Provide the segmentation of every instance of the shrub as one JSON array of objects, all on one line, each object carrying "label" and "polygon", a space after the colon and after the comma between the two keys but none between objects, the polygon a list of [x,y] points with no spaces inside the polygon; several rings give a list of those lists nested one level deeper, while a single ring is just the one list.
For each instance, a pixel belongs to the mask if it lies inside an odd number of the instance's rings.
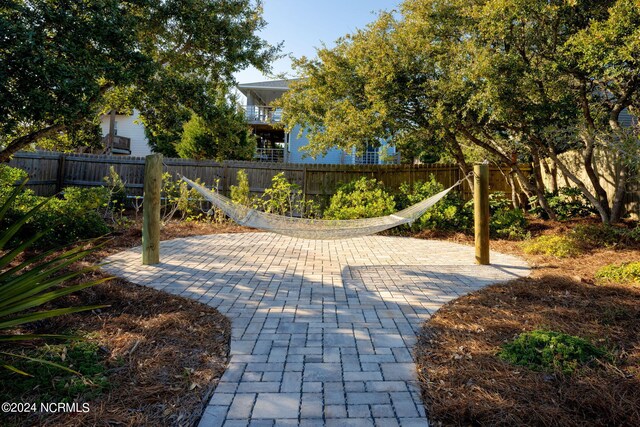
[{"label": "shrub", "polygon": [[[29,235],[18,240],[13,250],[5,250],[7,243],[18,236],[26,221],[45,209],[49,200],[45,199],[26,213],[9,222],[0,233],[0,266],[5,269],[0,276],[0,287],[2,294],[0,301],[0,342],[10,342],[40,338],[69,338],[58,335],[22,334],[17,328],[25,324],[62,315],[105,307],[99,306],[56,308],[42,311],[33,311],[42,305],[61,297],[104,281],[100,280],[77,284],[61,288],[58,286],[98,267],[90,267],[70,272],[64,272],[74,263],[96,249],[84,250],[78,247],[52,257],[50,252],[37,256],[30,256],[19,262],[19,257],[45,235],[45,231]],[[12,191],[0,207],[0,220],[4,219],[4,215],[15,202],[22,189],[24,184]],[[1,351],[1,355],[19,358],[23,356]],[[0,364],[16,373],[24,373],[9,365]]]},{"label": "shrub", "polygon": [[541,236],[531,240],[522,243],[522,247],[525,253],[532,254],[538,254],[554,256],[560,258],[572,256],[575,256],[581,253],[581,248],[576,243],[574,239],[569,236]]},{"label": "shrub", "polygon": [[[472,229],[473,225],[473,214],[471,205],[465,205],[457,195],[450,193],[441,200],[411,225],[411,230],[416,231],[427,229],[468,231]],[[399,194],[396,195],[396,203],[398,211],[404,209],[436,194],[444,190],[443,185],[436,181],[435,177],[432,175],[428,181],[418,181],[411,185],[408,183],[403,183],[399,189]]]},{"label": "shrub", "polygon": [[[191,221],[211,218],[206,215],[209,211],[209,204],[199,192],[193,188],[190,188],[187,183],[181,180],[175,181],[170,173],[166,172],[162,174],[162,186],[161,195],[162,199],[161,208],[161,219],[163,224],[177,217],[183,220]],[[221,216],[217,214],[212,217],[216,220],[220,220]],[[197,179],[194,182],[202,184],[201,180]]]},{"label": "shrub", "polygon": [[582,338],[561,333],[541,330],[534,331],[520,334],[516,339],[509,343],[504,344],[498,355],[501,359],[513,364],[523,366],[536,371],[555,372],[561,372],[565,374],[571,374],[578,368],[594,360],[605,356],[606,352],[590,343]]},{"label": "shrub", "polygon": [[616,246],[621,240],[625,233],[625,229],[609,225],[601,224],[579,224],[574,227],[571,232],[572,238],[581,246],[585,249],[590,249]]},{"label": "shrub", "polygon": [[237,175],[238,186],[230,186],[230,197],[232,201],[241,205],[246,206],[251,206],[250,190],[250,186],[247,174],[246,174],[245,170],[238,170]]},{"label": "shrub", "polygon": [[526,232],[527,221],[522,210],[518,209],[506,209],[502,210],[499,210],[492,214],[490,220],[490,232],[493,237],[514,240],[521,240],[529,237],[529,233]]},{"label": "shrub", "polygon": [[384,189],[383,184],[374,179],[368,179],[362,176],[362,178],[340,186],[330,200],[329,207],[324,211],[324,219],[335,219],[342,220],[377,217],[387,215],[393,212],[395,205],[393,196],[387,193]]},{"label": "shrub", "polygon": [[263,210],[268,213],[293,216],[294,214],[303,217],[312,217],[317,215],[319,209],[316,203],[311,200],[305,200],[303,193],[298,185],[290,183],[285,176],[284,172],[280,172],[272,178],[272,185],[264,191],[262,198],[255,201],[255,207]]},{"label": "shrub", "polygon": [[[564,220],[573,218],[586,217],[596,212],[593,206],[584,195],[581,190],[575,187],[562,187],[556,192],[544,192],[549,206],[556,215],[559,220]],[[535,214],[541,217],[546,217],[546,213],[537,204],[537,196],[530,198],[530,203],[536,207],[530,210],[530,213]]]},{"label": "shrub", "polygon": [[630,262],[617,265],[613,264],[600,268],[596,273],[595,277],[600,281],[607,282],[613,282],[626,283],[635,282],[640,283],[640,262]]}]

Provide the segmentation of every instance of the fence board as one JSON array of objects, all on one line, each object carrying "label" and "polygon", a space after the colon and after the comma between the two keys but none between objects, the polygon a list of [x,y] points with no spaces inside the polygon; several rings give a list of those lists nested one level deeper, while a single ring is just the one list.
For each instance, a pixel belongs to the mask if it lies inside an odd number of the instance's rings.
[{"label": "fence board", "polygon": [[[302,188],[306,197],[320,198],[332,195],[340,184],[349,182],[363,176],[380,179],[390,190],[396,191],[403,183],[429,180],[432,175],[445,187],[451,186],[463,176],[457,165],[447,164],[419,165],[330,165],[270,163],[245,161],[226,161],[221,163],[209,160],[202,161],[183,159],[164,158],[164,170],[175,177],[183,175],[193,179],[199,179],[208,186],[218,185],[219,190],[228,195],[230,185],[237,185],[237,174],[239,170],[246,170],[252,193],[258,195],[271,185],[272,178],[279,172],[284,172],[288,180]],[[144,157],[80,154],[63,154],[55,152],[18,152],[9,164],[27,170],[31,179],[28,185],[41,195],[54,195],[58,186],[104,186],[104,180],[112,166],[120,176],[132,197],[142,195],[144,168]],[[490,192],[503,191],[509,196],[511,192],[508,180],[508,172],[496,167],[490,167]],[[456,190],[467,200],[473,196],[466,182]],[[523,169],[528,172],[526,165]]]}]

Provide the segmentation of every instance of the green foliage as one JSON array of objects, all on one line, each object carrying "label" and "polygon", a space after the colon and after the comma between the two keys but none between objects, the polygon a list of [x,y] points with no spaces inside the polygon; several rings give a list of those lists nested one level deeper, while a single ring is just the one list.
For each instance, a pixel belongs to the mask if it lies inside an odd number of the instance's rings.
[{"label": "green foliage", "polygon": [[232,201],[241,205],[249,207],[252,204],[250,194],[250,186],[248,178],[246,171],[241,169],[237,172],[237,176],[238,186],[230,186],[230,196]]},{"label": "green foliage", "polygon": [[[102,306],[56,308],[39,311],[33,311],[42,305],[61,297],[105,281],[101,280],[60,287],[69,281],[98,267],[90,267],[71,272],[67,271],[70,266],[95,250],[79,247],[63,252],[52,257],[52,251],[35,256],[26,257],[21,260],[21,256],[45,235],[45,231],[29,235],[17,241],[13,248],[6,250],[7,244],[18,236],[25,223],[37,213],[44,210],[49,200],[45,200],[34,206],[29,211],[6,224],[0,232],[0,314],[0,334],[0,341],[30,340],[41,337],[50,337],[65,338],[60,336],[46,335],[22,334],[14,329],[25,324],[57,316],[104,307]],[[24,183],[12,192],[0,206],[0,221],[12,206],[22,190]],[[10,353],[2,352],[6,356]]]},{"label": "green foliage", "polygon": [[340,186],[330,200],[329,207],[325,210],[323,215],[325,219],[336,219],[343,220],[375,217],[387,215],[394,211],[395,203],[392,195],[388,194],[384,189],[383,184],[374,179],[368,179],[362,176],[362,178]]},{"label": "green foliage", "polygon": [[[445,198],[441,200],[411,225],[411,230],[416,231],[425,229],[440,230],[455,230],[463,232],[470,231],[473,227],[473,213],[470,206],[466,206],[460,198],[456,194],[449,193]],[[395,197],[397,210],[401,210],[432,196],[444,190],[444,186],[435,180],[433,174],[428,181],[417,181],[412,185],[406,182],[401,185],[398,193]]]},{"label": "green foliage", "polygon": [[[0,62],[4,65],[0,79],[0,161],[6,161],[11,153],[41,138],[54,137],[61,132],[71,134],[93,120],[98,112],[114,108],[137,107],[149,121],[155,120],[156,128],[163,128],[164,120],[185,109],[191,110],[204,117],[207,109],[223,98],[219,89],[233,84],[233,73],[252,65],[265,72],[278,52],[256,34],[267,24],[262,18],[262,8],[252,0],[216,1],[197,0],[184,2],[157,0],[138,2],[115,0],[86,0],[69,2],[15,0],[0,7],[0,27],[4,36],[0,52]],[[122,92],[126,96],[106,96],[114,92]]]},{"label": "green foliage", "polygon": [[633,282],[640,283],[640,262],[629,262],[616,265],[618,264],[612,264],[601,268],[597,271],[595,276],[599,281],[608,282],[626,283]]},{"label": "green foliage", "polygon": [[176,144],[175,148],[178,155],[183,158],[198,159],[213,159],[218,161],[229,160],[250,160],[254,155],[256,143],[255,138],[251,135],[245,120],[244,113],[233,104],[222,101],[209,121],[193,113],[191,119],[184,124],[180,141]]},{"label": "green foliage", "polygon": [[[320,152],[334,146],[348,149],[383,139],[408,150],[408,157],[417,157],[435,147],[439,148],[434,154],[451,154],[458,160],[465,146],[478,148],[505,164],[551,157],[570,149],[578,149],[583,155],[580,167],[591,168],[590,150],[599,143],[598,135],[612,135],[608,139],[619,144],[601,144],[622,157],[629,167],[637,164],[637,135],[629,138],[620,130],[619,112],[626,107],[636,107],[640,82],[637,78],[640,60],[637,54],[640,37],[640,11],[635,0],[588,1],[504,0],[472,2],[461,0],[415,0],[402,3],[399,14],[381,13],[375,22],[338,40],[334,47],[318,48],[317,59],[302,58],[295,62],[300,78],[282,98],[285,126],[290,132],[297,124],[308,135],[311,152]],[[596,197],[603,222],[611,220],[604,197]],[[564,158],[558,156],[556,163],[571,169]],[[534,192],[535,184],[522,180],[528,191]],[[589,183],[598,186],[598,176]]]},{"label": "green foliage", "polygon": [[280,172],[273,177],[271,187],[265,189],[262,198],[256,201],[256,207],[261,209],[268,213],[293,216],[294,214],[303,217],[313,217],[317,215],[318,209],[317,205],[311,200],[305,200],[304,195],[298,185],[290,183],[285,176],[284,172]]},{"label": "green foliage", "polygon": [[599,358],[603,358],[607,355],[606,351],[595,346],[582,338],[561,333],[541,330],[534,331],[520,334],[516,339],[509,343],[504,344],[498,355],[501,359],[513,364],[523,366],[536,371],[553,372],[559,372],[565,374],[571,374],[579,368]]},{"label": "green foliage", "polygon": [[571,236],[567,236],[544,235],[522,243],[522,248],[526,254],[548,255],[562,258],[579,255],[582,251],[582,249]]},{"label": "green foliage", "polygon": [[[593,206],[584,195],[580,189],[573,187],[562,187],[556,192],[546,192],[546,199],[549,206],[556,215],[558,220],[565,220],[575,218],[581,218],[590,216],[596,212]],[[530,213],[537,215],[544,218],[547,218],[546,212],[537,205],[538,197],[534,195],[530,200],[531,205],[536,207],[530,210]]]},{"label": "green foliage", "polygon": [[52,345],[45,345],[27,353],[29,357],[54,363],[58,365],[63,365],[82,375],[78,375],[51,365],[14,357],[9,361],[16,368],[31,375],[27,377],[8,370],[0,370],[0,380],[3,385],[0,397],[3,401],[16,401],[16,399],[26,399],[31,402],[39,403],[87,401],[95,398],[107,389],[109,385],[105,373],[104,357],[101,353],[100,348],[97,344],[90,341],[78,341],[69,343]]},{"label": "green foliage", "polygon": [[490,232],[493,237],[512,240],[520,240],[528,238],[531,235],[526,231],[527,221],[522,210],[518,209],[501,209],[492,214],[490,220]]},{"label": "green foliage", "polygon": [[619,227],[603,224],[579,224],[574,227],[571,232],[570,235],[580,246],[586,250],[611,247],[624,243],[626,234],[629,232],[627,229]]}]

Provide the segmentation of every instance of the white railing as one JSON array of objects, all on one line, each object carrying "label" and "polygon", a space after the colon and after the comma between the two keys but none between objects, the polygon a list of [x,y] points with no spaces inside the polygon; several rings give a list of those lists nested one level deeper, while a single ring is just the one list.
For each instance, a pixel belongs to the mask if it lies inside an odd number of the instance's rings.
[{"label": "white railing", "polygon": [[257,148],[254,156],[254,160],[258,161],[267,162],[273,162],[280,163],[284,162],[284,148]]},{"label": "white railing", "polygon": [[355,158],[355,164],[379,164],[380,162],[380,157],[378,151],[368,151],[360,155],[356,155]]},{"label": "white railing", "polygon": [[245,112],[245,116],[248,122],[253,123],[269,123],[280,122],[282,118],[282,109],[267,106],[249,105],[244,106]]}]

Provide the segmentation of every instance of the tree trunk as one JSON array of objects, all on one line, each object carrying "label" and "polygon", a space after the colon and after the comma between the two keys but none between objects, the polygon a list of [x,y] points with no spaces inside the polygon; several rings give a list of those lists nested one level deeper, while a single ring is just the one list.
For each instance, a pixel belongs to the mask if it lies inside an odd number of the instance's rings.
[{"label": "tree trunk", "polygon": [[624,213],[624,202],[629,169],[626,165],[622,165],[619,173],[615,191],[612,210],[611,215],[611,223],[616,223],[620,222]]},{"label": "tree trunk", "polygon": [[595,148],[595,142],[593,134],[588,134],[583,136],[583,141],[585,144],[585,148],[583,152],[584,167],[588,177],[595,191],[595,195],[605,212],[608,219],[611,217],[611,211],[608,199],[607,193],[601,185],[598,176],[593,167],[593,160]]},{"label": "tree trunk", "polygon": [[57,124],[59,125],[52,125],[26,135],[11,140],[4,149],[5,150],[0,151],[0,163],[5,163],[9,162],[13,154],[20,150],[44,137],[51,135],[64,129],[63,125]]},{"label": "tree trunk", "polygon": [[469,186],[470,189],[473,193],[474,186],[474,182],[473,178],[469,175],[471,171],[464,157],[464,154],[460,145],[456,138],[452,135],[448,135],[447,140],[450,145],[450,149]]},{"label": "tree trunk", "polygon": [[548,150],[558,168],[563,172],[564,176],[573,181],[586,197],[595,207],[601,217],[602,222],[606,224],[610,223],[610,212],[602,205],[597,197],[589,191],[584,183],[574,174],[568,168],[562,161],[561,162],[553,150]]},{"label": "tree trunk", "polygon": [[458,128],[465,137],[478,146],[487,150],[502,159],[505,163],[509,165],[512,171],[518,177],[519,183],[529,198],[532,194],[536,194],[540,204],[547,214],[550,219],[557,219],[555,214],[548,204],[544,192],[539,190],[536,185],[532,185],[519,168],[516,160],[510,158],[499,150],[476,137],[463,127]]}]

